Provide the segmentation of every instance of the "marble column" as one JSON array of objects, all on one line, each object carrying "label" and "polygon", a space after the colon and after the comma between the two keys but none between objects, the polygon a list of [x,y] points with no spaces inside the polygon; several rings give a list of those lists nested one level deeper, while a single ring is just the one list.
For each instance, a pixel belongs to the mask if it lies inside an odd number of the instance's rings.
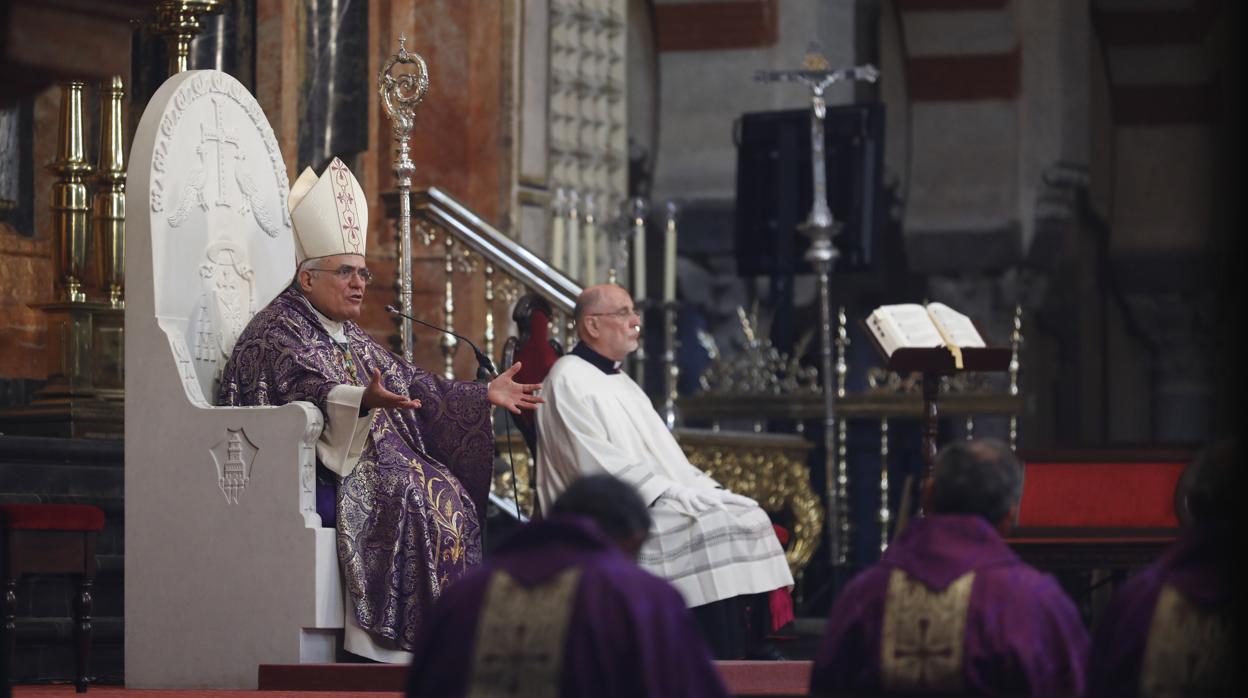
[{"label": "marble column", "polygon": [[332,157],[339,156],[347,160],[368,148],[368,100],[373,98],[374,82],[368,72],[368,4],[343,0],[301,0],[300,27],[301,48],[304,58],[300,63],[300,83],[297,172],[309,165],[319,170]]}]

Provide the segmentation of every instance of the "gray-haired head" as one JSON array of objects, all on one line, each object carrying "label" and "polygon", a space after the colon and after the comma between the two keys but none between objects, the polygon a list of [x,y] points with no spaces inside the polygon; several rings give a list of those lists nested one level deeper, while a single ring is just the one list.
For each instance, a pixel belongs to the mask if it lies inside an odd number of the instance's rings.
[{"label": "gray-haired head", "polygon": [[1003,442],[990,439],[968,441],[960,440],[946,446],[938,454],[933,468],[929,506],[932,513],[963,514],[978,515],[995,525],[1003,521],[1021,498],[1023,487],[1023,465]]},{"label": "gray-haired head", "polygon": [[1184,495],[1184,505],[1193,522],[1206,526],[1215,526],[1230,523],[1237,493],[1231,480],[1238,453],[1238,439],[1227,439],[1215,443],[1203,450],[1185,470],[1178,486]]},{"label": "gray-haired head", "polygon": [[630,554],[635,555],[639,546],[648,534],[651,524],[651,518],[648,508],[634,487],[610,475],[592,475],[581,478],[568,487],[554,502],[549,513],[553,515],[573,515],[586,517],[594,521],[602,532]]}]

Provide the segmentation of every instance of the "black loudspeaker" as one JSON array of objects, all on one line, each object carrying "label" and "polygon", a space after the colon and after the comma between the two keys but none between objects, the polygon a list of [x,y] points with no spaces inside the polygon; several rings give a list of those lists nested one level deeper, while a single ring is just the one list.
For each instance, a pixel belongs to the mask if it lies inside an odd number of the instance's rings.
[{"label": "black loudspeaker", "polygon": [[[812,205],[811,110],[747,113],[739,119],[735,230],[738,273],[742,276],[811,273],[810,265],[802,259],[810,240],[796,229],[808,216]],[[844,225],[834,241],[840,255],[835,270],[841,272],[871,269],[886,212],[882,179],[883,160],[884,108],[880,103],[828,107],[824,123],[826,173],[829,205],[835,220]]]}]

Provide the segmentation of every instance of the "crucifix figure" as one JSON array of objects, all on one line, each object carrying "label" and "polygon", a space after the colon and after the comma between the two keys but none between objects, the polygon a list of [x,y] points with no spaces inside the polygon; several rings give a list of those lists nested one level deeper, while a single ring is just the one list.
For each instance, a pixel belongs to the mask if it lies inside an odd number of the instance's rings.
[{"label": "crucifix figure", "polygon": [[222,124],[220,110],[220,105],[217,99],[213,98],[212,101],[214,114],[215,128],[209,130],[201,123],[201,142],[211,141],[217,144],[217,161],[218,187],[215,205],[228,207],[231,205],[225,194],[225,169],[223,161],[223,149],[228,145],[233,145],[237,154],[239,143],[237,136],[233,131],[226,130]]},{"label": "crucifix figure", "polygon": [[833,330],[829,283],[832,266],[839,254],[832,242],[841,225],[834,220],[827,202],[824,146],[825,90],[841,80],[862,80],[873,82],[878,78],[878,70],[870,64],[848,68],[831,69],[817,42],[811,42],[801,69],[783,71],[767,70],[757,71],[755,78],[761,82],[797,82],[811,90],[811,135],[813,202],[807,220],[798,226],[798,230],[812,239],[805,257],[818,273],[821,314],[821,370],[825,409],[824,432],[825,471],[827,486],[829,541],[828,549],[834,569],[833,585],[839,589],[839,576],[835,571],[844,569],[848,562],[848,519],[845,498],[838,495],[848,489],[843,463],[838,473],[835,458],[835,442],[833,350]]},{"label": "crucifix figure", "polygon": [[[825,91],[832,85],[843,80],[863,80],[874,83],[878,78],[878,70],[870,64],[848,68],[830,69],[827,58],[822,54],[819,43],[811,41],[801,69],[784,71],[764,70],[756,72],[756,80],[762,82],[796,82],[810,88],[812,96],[811,129],[813,204],[808,218],[798,229],[819,241],[818,233],[825,230],[832,231],[836,225],[827,203],[824,149],[824,121],[826,113]],[[836,258],[838,252],[831,247],[829,235],[830,262]]]}]

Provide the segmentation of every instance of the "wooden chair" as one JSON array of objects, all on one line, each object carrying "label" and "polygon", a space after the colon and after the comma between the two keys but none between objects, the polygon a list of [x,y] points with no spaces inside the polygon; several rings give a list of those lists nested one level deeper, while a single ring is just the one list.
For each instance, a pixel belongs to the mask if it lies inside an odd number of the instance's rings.
[{"label": "wooden chair", "polygon": [[2,650],[8,666],[12,667],[19,578],[24,574],[71,574],[79,577],[79,592],[74,600],[74,625],[76,665],[75,690],[80,693],[88,691],[88,666],[91,643],[92,588],[96,571],[95,544],[97,535],[104,525],[104,512],[97,507],[86,505],[29,504],[0,505],[4,515],[5,583],[4,617],[5,645]]},{"label": "wooden chair", "polygon": [[[549,302],[536,294],[528,293],[519,298],[513,310],[512,317],[518,327],[518,336],[509,337],[503,346],[502,367],[504,371],[518,360],[523,366],[514,378],[519,383],[541,383],[557,359],[563,355],[564,349],[558,341],[549,337],[549,324],[554,312]],[[511,415],[512,420],[521,433],[535,465],[537,448],[536,441],[536,422],[532,412],[524,412],[519,415]],[[536,507],[536,477],[530,477],[529,487]]]}]

